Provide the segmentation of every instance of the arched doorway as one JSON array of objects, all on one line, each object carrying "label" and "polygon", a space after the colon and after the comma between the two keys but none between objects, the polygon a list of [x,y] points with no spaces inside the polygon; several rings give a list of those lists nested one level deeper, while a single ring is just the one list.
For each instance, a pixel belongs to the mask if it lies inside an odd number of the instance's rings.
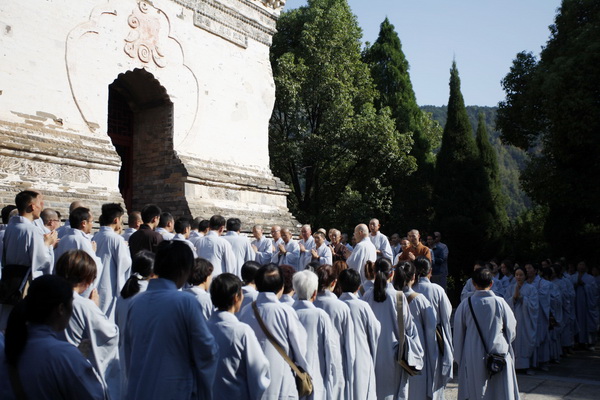
[{"label": "arched doorway", "polygon": [[139,210],[147,203],[157,203],[167,210],[182,206],[173,202],[172,192],[179,194],[183,188],[182,171],[183,167],[173,151],[173,105],[166,90],[152,74],[141,68],[121,74],[109,87],[108,116],[108,134],[122,161],[122,165],[119,176],[119,188],[129,211]]}]

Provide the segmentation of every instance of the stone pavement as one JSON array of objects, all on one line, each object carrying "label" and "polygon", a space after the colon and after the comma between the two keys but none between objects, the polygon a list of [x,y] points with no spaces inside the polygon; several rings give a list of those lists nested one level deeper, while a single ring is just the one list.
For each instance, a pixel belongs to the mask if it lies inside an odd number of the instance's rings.
[{"label": "stone pavement", "polygon": [[[517,375],[521,400],[563,399],[574,400],[600,400],[600,347],[593,351],[576,351],[572,354],[562,358],[560,364],[550,364],[548,373],[536,369],[533,376],[522,374]],[[453,379],[448,385],[445,392],[445,398],[449,400],[457,399],[458,387],[458,379]]]}]

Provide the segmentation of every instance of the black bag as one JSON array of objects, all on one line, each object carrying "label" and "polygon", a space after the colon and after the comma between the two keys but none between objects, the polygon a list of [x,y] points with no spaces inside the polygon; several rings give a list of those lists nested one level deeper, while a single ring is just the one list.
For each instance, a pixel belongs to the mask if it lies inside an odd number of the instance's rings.
[{"label": "black bag", "polygon": [[487,354],[486,361],[486,368],[490,377],[498,373],[503,371],[506,365],[506,355],[490,353],[487,348],[480,328],[472,306],[471,297],[469,297],[468,301],[471,313],[475,323],[481,340],[485,350]]},{"label": "black bag", "polygon": [[22,298],[23,300],[26,285],[31,273],[31,266],[19,265],[4,265],[2,268],[2,276],[0,280],[0,304],[11,305],[16,305]]}]

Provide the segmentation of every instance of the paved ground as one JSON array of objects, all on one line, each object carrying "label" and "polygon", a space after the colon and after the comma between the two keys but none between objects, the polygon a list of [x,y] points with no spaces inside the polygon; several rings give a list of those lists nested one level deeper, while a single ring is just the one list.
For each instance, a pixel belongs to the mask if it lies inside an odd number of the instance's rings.
[{"label": "paved ground", "polygon": [[[562,399],[577,400],[600,400],[600,349],[593,351],[576,351],[572,354],[562,359],[560,364],[550,364],[548,373],[537,370],[533,376],[518,374],[518,382],[522,400]],[[447,387],[445,394],[446,399],[452,400],[457,399],[457,379],[453,379]]]}]

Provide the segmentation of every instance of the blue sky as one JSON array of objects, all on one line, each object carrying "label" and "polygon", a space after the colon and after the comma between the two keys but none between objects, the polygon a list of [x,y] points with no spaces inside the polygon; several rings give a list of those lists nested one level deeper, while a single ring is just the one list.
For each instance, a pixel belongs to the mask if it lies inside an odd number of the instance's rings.
[{"label": "blue sky", "polygon": [[[347,0],[363,31],[363,41],[375,42],[380,24],[387,16],[399,35],[406,56],[410,64],[411,79],[419,105],[447,105],[449,93],[449,71],[453,59],[456,60],[461,79],[462,91],[466,105],[494,106],[505,97],[499,81],[507,74],[517,53],[524,50],[538,54],[549,38],[549,27],[553,22],[560,0]],[[296,8],[306,4],[306,0],[288,0],[285,9]]]}]

